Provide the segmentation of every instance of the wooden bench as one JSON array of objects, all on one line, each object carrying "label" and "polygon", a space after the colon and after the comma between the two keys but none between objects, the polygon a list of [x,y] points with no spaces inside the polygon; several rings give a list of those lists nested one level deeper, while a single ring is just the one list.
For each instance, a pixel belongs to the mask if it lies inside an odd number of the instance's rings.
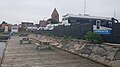
[{"label": "wooden bench", "polygon": [[20,44],[24,43],[22,42],[26,42],[30,44],[31,44],[32,39],[31,41],[28,37],[22,37],[24,38],[20,39]]},{"label": "wooden bench", "polygon": [[35,43],[36,47],[37,45],[36,49],[40,50],[43,49],[53,49],[52,44],[51,46],[50,42],[44,42],[40,41],[39,43]]}]

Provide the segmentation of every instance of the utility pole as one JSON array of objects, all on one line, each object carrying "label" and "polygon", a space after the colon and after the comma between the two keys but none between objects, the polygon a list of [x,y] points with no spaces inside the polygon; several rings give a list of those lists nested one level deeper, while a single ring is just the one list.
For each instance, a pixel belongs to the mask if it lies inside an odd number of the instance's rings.
[{"label": "utility pole", "polygon": [[85,0],[84,5],[84,15],[86,12],[86,0]]},{"label": "utility pole", "polygon": [[114,19],[116,17],[116,13],[114,9]]},{"label": "utility pole", "polygon": [[48,17],[44,17],[43,20],[44,20]]}]

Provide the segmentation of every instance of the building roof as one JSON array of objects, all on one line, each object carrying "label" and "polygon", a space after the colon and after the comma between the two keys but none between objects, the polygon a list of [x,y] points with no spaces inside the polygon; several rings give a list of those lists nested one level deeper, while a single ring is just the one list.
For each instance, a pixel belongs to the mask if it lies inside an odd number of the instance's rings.
[{"label": "building roof", "polygon": [[57,15],[55,14],[59,15],[59,14],[56,8],[54,8],[54,10],[52,14],[53,16],[54,14]]},{"label": "building roof", "polygon": [[35,24],[32,22],[21,22],[21,24]]},{"label": "building roof", "polygon": [[112,20],[111,19],[110,17],[103,17],[95,16],[91,16],[87,14],[83,15],[79,14],[79,15],[72,14],[68,14],[63,16],[64,17],[72,17],[83,18],[96,19],[108,20]]}]

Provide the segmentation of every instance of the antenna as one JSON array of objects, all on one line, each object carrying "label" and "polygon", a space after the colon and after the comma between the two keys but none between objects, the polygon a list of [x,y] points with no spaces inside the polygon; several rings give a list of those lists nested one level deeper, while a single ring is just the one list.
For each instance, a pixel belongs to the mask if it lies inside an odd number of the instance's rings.
[{"label": "antenna", "polygon": [[47,17],[44,17],[43,20],[44,21]]},{"label": "antenna", "polygon": [[116,13],[114,9],[114,19],[116,17]]},{"label": "antenna", "polygon": [[84,15],[86,12],[86,0],[85,0],[84,5]]}]

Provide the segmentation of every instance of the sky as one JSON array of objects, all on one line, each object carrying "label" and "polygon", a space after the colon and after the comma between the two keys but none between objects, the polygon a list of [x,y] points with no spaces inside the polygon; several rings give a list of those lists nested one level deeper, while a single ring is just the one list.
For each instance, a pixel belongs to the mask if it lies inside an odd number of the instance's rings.
[{"label": "sky", "polygon": [[[39,21],[44,19],[45,20],[49,18],[50,18],[52,12],[55,7],[58,11],[60,15],[60,21],[62,17],[62,16],[68,13],[77,14],[84,14],[84,6],[85,0],[0,0],[0,22],[5,21],[12,24],[19,24],[23,21],[27,21],[37,23],[39,23]],[[86,0],[86,14],[88,14],[92,16],[110,17],[116,16],[114,17],[118,19],[119,21],[120,19],[120,0]]]}]

